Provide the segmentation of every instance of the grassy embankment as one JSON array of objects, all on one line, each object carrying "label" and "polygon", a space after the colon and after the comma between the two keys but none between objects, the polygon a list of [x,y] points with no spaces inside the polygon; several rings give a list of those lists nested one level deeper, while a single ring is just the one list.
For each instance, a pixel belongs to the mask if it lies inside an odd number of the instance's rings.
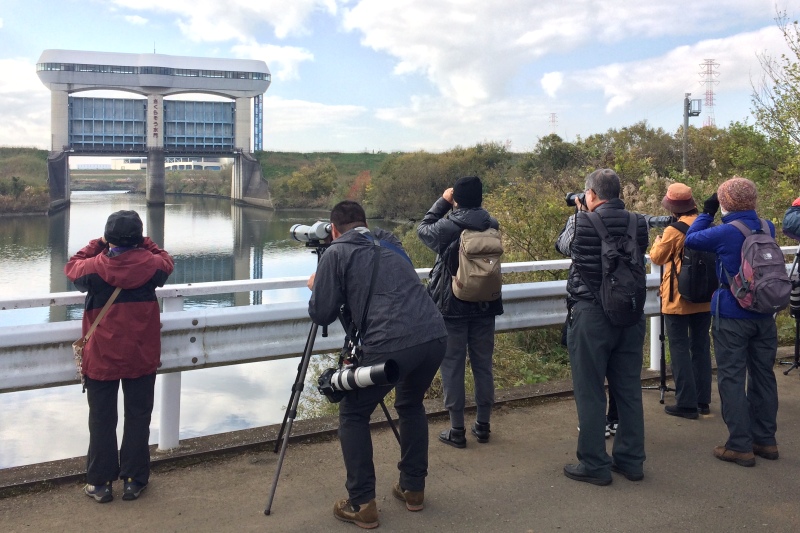
[{"label": "grassy embankment", "polygon": [[45,213],[49,206],[49,194],[47,186],[47,151],[28,148],[8,148],[0,147],[0,214],[31,213]]}]

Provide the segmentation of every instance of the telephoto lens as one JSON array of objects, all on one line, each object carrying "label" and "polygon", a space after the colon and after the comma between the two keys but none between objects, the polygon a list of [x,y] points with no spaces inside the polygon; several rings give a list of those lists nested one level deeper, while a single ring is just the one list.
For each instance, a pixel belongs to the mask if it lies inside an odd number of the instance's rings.
[{"label": "telephoto lens", "polygon": [[335,403],[341,400],[344,392],[376,385],[396,384],[399,379],[399,367],[395,361],[390,359],[383,363],[375,365],[360,367],[346,367],[339,369],[330,368],[324,371],[318,379],[318,391],[326,396],[330,402]]},{"label": "telephoto lens", "polygon": [[793,280],[792,283],[793,288],[790,294],[789,304],[790,310],[790,315],[795,318],[800,318],[800,280]]}]

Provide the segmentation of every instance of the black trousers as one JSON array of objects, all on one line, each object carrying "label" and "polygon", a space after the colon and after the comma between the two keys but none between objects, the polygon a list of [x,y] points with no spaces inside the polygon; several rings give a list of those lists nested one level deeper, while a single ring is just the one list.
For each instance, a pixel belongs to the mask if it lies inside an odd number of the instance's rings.
[{"label": "black trousers", "polygon": [[[86,390],[89,407],[89,425],[90,441],[87,456],[87,483],[97,485],[121,478],[130,478],[143,485],[148,483],[150,470],[149,439],[149,429],[154,400],[154,389],[156,373],[137,378],[105,381],[96,380],[86,377]],[[116,430],[118,418],[117,406],[120,381],[122,383],[124,410],[124,423],[122,445],[118,451]]]},{"label": "black trousers", "polygon": [[[446,350],[447,336],[438,339],[400,351],[376,356],[364,361],[365,366],[394,359],[400,367],[400,380],[396,386],[395,408],[399,417],[400,448],[401,456],[398,464],[401,488],[415,492],[424,490],[428,464],[428,423],[423,401],[424,396],[440,365]],[[347,392],[339,405],[339,438],[347,474],[346,487],[350,501],[355,505],[365,504],[376,497],[375,487],[376,483],[372,443],[369,425],[370,417],[380,402],[392,389],[391,385],[368,387]]]}]

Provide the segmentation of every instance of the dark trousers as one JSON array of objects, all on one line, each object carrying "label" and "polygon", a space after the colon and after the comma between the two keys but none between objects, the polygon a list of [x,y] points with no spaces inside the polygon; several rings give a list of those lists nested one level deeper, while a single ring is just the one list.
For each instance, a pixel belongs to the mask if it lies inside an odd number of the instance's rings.
[{"label": "dark trousers", "polygon": [[448,332],[447,351],[441,365],[441,370],[444,395],[444,406],[448,410],[452,427],[464,427],[465,389],[465,371],[468,354],[473,376],[477,421],[490,424],[491,412],[493,407],[495,391],[493,373],[493,357],[495,333],[495,316],[477,316],[472,318],[444,319]]},{"label": "dark trousers", "polygon": [[701,404],[709,404],[711,397],[711,382],[712,374],[709,330],[711,322],[711,312],[703,312],[685,315],[669,314],[664,315],[664,320],[666,332],[669,342],[672,369],[676,392],[676,403],[679,408],[696,409]]},{"label": "dark trousers", "polygon": [[[396,386],[395,408],[399,417],[400,448],[401,456],[398,466],[400,473],[400,484],[403,489],[413,491],[424,491],[428,465],[428,423],[423,401],[424,396],[440,365],[446,348],[446,336],[408,349],[369,358],[363,365],[375,364],[392,358],[400,366],[400,380]],[[373,449],[369,426],[370,416],[383,398],[392,390],[392,385],[368,387],[347,392],[339,405],[339,438],[347,474],[346,486],[351,504],[361,505],[375,498],[375,471],[373,461]]]},{"label": "dark trousers", "polygon": [[718,388],[722,406],[722,416],[730,433],[726,445],[728,449],[741,452],[751,452],[753,443],[767,446],[776,445],[776,438],[778,402],[777,385],[773,367],[775,362],[777,347],[777,330],[774,318],[766,318],[757,320],[716,318],[712,328],[717,366]]},{"label": "dark trousers", "polygon": [[[90,441],[87,456],[87,483],[97,485],[120,478],[131,478],[141,484],[148,484],[150,469],[149,440],[149,427],[153,408],[156,373],[138,378],[104,381],[86,378],[86,391],[89,408],[89,425]],[[117,405],[120,380],[122,384],[124,411],[124,424],[122,444],[118,452],[116,431],[118,418]]]},{"label": "dark trousers", "polygon": [[586,301],[578,301],[571,310],[572,315],[567,332],[567,337],[574,391],[580,430],[578,439],[577,456],[589,474],[602,478],[610,477],[611,459],[606,452],[605,429],[606,394],[604,384],[607,378],[609,389],[615,400],[619,417],[619,424],[613,444],[612,453],[614,463],[627,472],[636,473],[641,472],[645,458],[643,412],[641,386],[642,352],[645,333],[645,321],[644,317],[635,325],[624,328],[612,326],[599,305]]}]

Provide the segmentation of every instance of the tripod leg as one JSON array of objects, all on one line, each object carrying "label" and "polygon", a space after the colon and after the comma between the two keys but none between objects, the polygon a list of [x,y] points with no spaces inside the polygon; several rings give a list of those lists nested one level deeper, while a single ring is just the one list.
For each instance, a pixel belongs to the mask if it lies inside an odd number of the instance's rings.
[{"label": "tripod leg", "polygon": [[304,355],[298,365],[298,371],[292,390],[278,435],[275,442],[274,453],[278,453],[280,443],[283,437],[292,404],[294,403],[295,396],[300,394],[303,389],[304,385],[305,374],[307,369],[307,362],[304,370],[303,366],[305,359],[305,354],[309,349],[309,343],[313,348],[313,343],[316,335],[317,327],[314,323],[310,330],[304,349]]},{"label": "tripod leg", "polygon": [[396,437],[399,444],[400,442],[400,436],[397,428],[392,418],[384,401],[380,400],[380,405],[386,417],[387,421]]},{"label": "tripod leg", "polygon": [[314,342],[318,328],[317,324],[312,324],[293,389],[292,399],[290,404],[287,408],[285,421],[288,421],[285,427],[286,430],[284,435],[273,481],[267,505],[264,512],[265,515],[270,515],[273,501],[280,473],[287,448],[293,422],[296,416],[299,400],[313,349]]}]

